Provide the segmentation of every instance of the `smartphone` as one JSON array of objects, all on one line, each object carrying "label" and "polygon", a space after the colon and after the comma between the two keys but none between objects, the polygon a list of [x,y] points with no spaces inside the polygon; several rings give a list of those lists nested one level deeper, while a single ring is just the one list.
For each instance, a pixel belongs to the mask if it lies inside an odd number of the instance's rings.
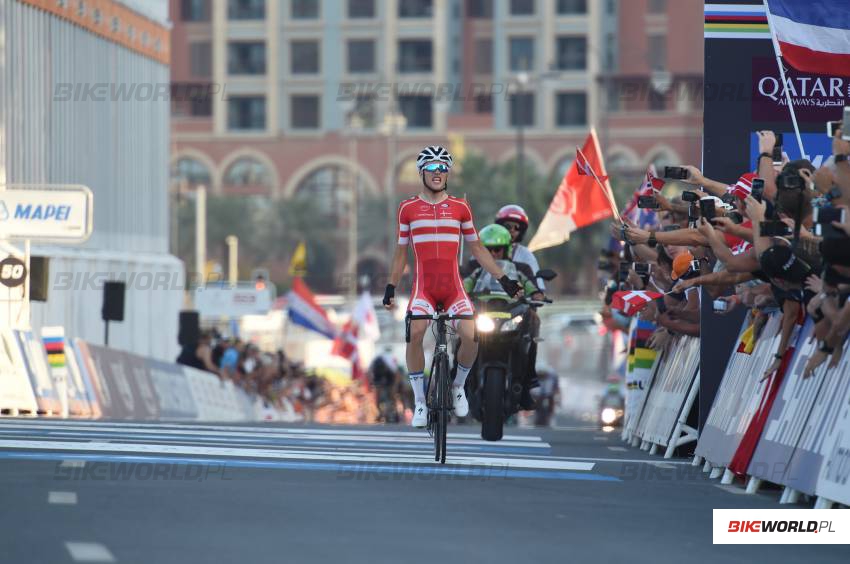
[{"label": "smartphone", "polygon": [[664,170],[664,176],[665,178],[681,180],[688,179],[690,175],[688,170],[683,167],[671,167],[667,166]]},{"label": "smartphone", "polygon": [[782,155],[783,136],[782,133],[775,133],[776,142],[773,148],[772,155],[773,165],[781,165],[783,160]]},{"label": "smartphone", "polygon": [[726,217],[735,224],[742,224],[744,220],[742,214],[737,211],[731,211],[726,213]]},{"label": "smartphone", "polygon": [[649,263],[633,262],[633,268],[637,274],[642,275],[648,275],[651,270],[651,266]]},{"label": "smartphone", "polygon": [[752,197],[759,202],[763,202],[764,186],[764,179],[759,178],[755,178],[752,182],[751,193]]},{"label": "smartphone", "polygon": [[842,140],[850,140],[850,106],[845,106],[843,109],[842,134]]},{"label": "smartphone", "polygon": [[618,281],[622,283],[626,281],[630,272],[631,268],[631,263],[620,263],[618,273]]},{"label": "smartphone", "polygon": [[814,231],[816,235],[826,238],[842,238],[846,236],[844,232],[834,227],[831,222],[845,223],[846,209],[840,208],[822,207],[824,208],[815,208],[814,213],[814,220],[815,226]]},{"label": "smartphone", "polygon": [[721,197],[721,201],[725,203],[734,207],[737,200],[737,197],[733,194],[730,192],[728,192],[722,196]]},{"label": "smartphone", "polygon": [[791,228],[788,225],[781,221],[774,220],[772,221],[765,221],[760,223],[760,235],[766,237],[785,237],[792,234]]},{"label": "smartphone", "polygon": [[694,202],[699,201],[700,198],[698,194],[692,191],[684,191],[681,196],[681,199],[686,202]]},{"label": "smartphone", "polygon": [[660,206],[657,200],[654,196],[639,196],[637,207],[643,209],[658,209]]},{"label": "smartphone", "polygon": [[675,231],[680,229],[682,228],[678,225],[673,224],[665,226],[662,229],[663,232],[670,232]]},{"label": "smartphone", "polygon": [[695,259],[691,261],[690,268],[693,273],[699,273],[700,271],[700,261],[697,259]]},{"label": "smartphone", "polygon": [[827,136],[830,138],[834,138],[837,130],[842,130],[842,121],[826,121]]},{"label": "smartphone", "polygon": [[713,301],[713,308],[715,312],[723,312],[727,311],[728,307],[728,303],[726,301],[718,299]]},{"label": "smartphone", "polygon": [[716,216],[716,210],[715,203],[714,199],[710,198],[704,198],[699,201],[701,216],[708,221],[713,220]]}]

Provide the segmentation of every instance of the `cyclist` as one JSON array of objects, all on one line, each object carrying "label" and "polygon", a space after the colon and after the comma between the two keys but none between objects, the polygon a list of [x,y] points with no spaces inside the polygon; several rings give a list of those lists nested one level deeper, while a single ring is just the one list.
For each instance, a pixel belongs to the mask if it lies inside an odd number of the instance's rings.
[{"label": "cyclist", "polygon": [[[539,269],[539,263],[530,249],[521,244],[529,225],[528,215],[520,205],[504,205],[497,213],[495,223],[503,226],[510,232],[513,245],[509,258],[521,268],[532,279]],[[542,291],[546,290],[543,279],[537,279],[536,284],[541,293],[532,297],[536,299],[543,299]],[[527,270],[522,266],[527,264]]]},{"label": "cyclist", "polygon": [[[393,307],[396,287],[400,280],[406,263],[408,246],[412,245],[415,258],[415,277],[407,314],[414,315],[433,315],[438,309],[456,315],[470,315],[474,313],[472,305],[464,290],[458,268],[458,257],[461,234],[467,242],[471,253],[486,270],[497,279],[504,290],[511,297],[521,294],[522,290],[517,282],[506,275],[480,243],[474,226],[471,208],[464,199],[451,196],[446,193],[449,174],[453,161],[451,154],[442,146],[428,146],[421,151],[416,162],[423,186],[419,194],[400,203],[398,210],[398,244],[393,256],[389,282],[386,287],[383,303],[388,310]],[[407,345],[406,357],[409,378],[415,397],[415,403],[412,426],[423,427],[427,424],[427,413],[423,383],[425,362],[423,341],[429,320],[414,320],[410,326],[410,341]],[[457,416],[467,416],[469,407],[464,390],[464,384],[477,355],[477,344],[474,340],[474,326],[472,320],[462,320],[456,325],[462,340],[457,357],[457,369],[452,392],[453,406]]]}]

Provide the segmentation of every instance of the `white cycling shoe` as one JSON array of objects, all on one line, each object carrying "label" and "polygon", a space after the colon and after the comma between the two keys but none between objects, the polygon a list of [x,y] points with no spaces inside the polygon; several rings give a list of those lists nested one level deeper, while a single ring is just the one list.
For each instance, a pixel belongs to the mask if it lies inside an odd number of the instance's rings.
[{"label": "white cycling shoe", "polygon": [[422,428],[426,427],[427,423],[427,407],[425,402],[416,402],[414,407],[412,420],[411,422],[411,426],[417,428]]},{"label": "white cycling shoe", "polygon": [[464,388],[463,386],[452,386],[453,398],[453,405],[456,416],[463,417],[467,416],[469,412],[469,407]]}]

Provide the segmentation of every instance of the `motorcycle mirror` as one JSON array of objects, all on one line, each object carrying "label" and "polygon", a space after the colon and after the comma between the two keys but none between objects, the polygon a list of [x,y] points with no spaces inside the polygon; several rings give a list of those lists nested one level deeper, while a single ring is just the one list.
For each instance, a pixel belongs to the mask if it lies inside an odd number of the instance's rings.
[{"label": "motorcycle mirror", "polygon": [[557,277],[557,273],[550,269],[542,269],[537,272],[536,277],[541,278],[546,281],[550,281]]}]

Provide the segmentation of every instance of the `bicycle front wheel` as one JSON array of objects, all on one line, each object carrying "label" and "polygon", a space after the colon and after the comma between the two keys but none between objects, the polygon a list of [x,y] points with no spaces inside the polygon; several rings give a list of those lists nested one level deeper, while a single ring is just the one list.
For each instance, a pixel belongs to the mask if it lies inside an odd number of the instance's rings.
[{"label": "bicycle front wheel", "polygon": [[440,429],[439,437],[440,439],[440,463],[445,465],[446,457],[447,429],[448,427],[449,413],[452,408],[451,382],[450,375],[449,360],[447,355],[443,355],[440,364],[440,378],[437,383],[441,392],[441,400],[439,413]]}]

